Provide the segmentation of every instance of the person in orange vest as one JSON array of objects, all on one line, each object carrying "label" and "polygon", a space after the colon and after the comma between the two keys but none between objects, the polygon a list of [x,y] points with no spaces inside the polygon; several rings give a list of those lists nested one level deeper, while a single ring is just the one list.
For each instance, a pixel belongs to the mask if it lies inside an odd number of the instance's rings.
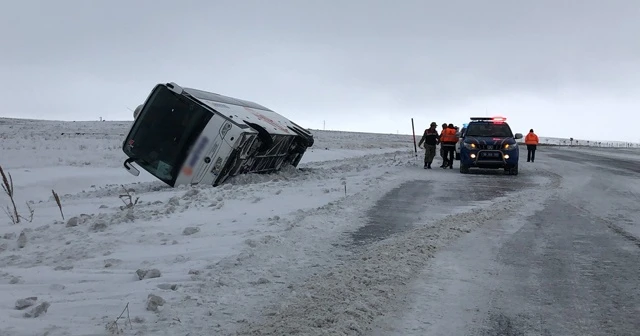
[{"label": "person in orange vest", "polygon": [[[447,160],[445,150],[445,148],[441,143],[440,148],[440,155],[443,160],[442,164],[441,164],[440,168],[445,168],[447,165]],[[441,139],[444,133],[444,130],[447,129],[448,125],[445,123],[443,123],[442,126],[442,130],[439,137],[441,141]]]},{"label": "person in orange vest", "polygon": [[453,163],[455,159],[455,148],[456,144],[459,140],[455,129],[453,124],[449,124],[445,130],[443,130],[442,135],[440,139],[441,144],[444,149],[445,153],[446,164],[441,168],[446,169],[447,165],[451,169],[453,169]]},{"label": "person in orange vest", "polygon": [[525,143],[527,147],[528,152],[527,155],[527,162],[534,162],[535,158],[535,154],[539,140],[538,136],[535,134],[533,129],[530,129],[529,133],[525,136]]}]

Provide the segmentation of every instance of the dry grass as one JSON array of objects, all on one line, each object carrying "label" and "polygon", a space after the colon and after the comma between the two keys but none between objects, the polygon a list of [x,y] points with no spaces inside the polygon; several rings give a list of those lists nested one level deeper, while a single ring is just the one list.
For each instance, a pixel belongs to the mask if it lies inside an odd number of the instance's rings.
[{"label": "dry grass", "polygon": [[4,210],[5,214],[9,217],[13,224],[21,223],[21,219],[32,223],[34,215],[34,211],[31,207],[28,202],[26,202],[27,208],[29,212],[29,216],[25,217],[19,214],[15,201],[15,195],[13,181],[12,177],[10,173],[5,173],[1,165],[0,167],[0,174],[2,178],[2,188],[9,198],[11,203],[11,207],[7,206]]},{"label": "dry grass", "polygon": [[57,205],[58,206],[63,220],[65,219],[64,214],[62,208],[61,202],[58,194],[53,190],[52,189],[52,193]]}]

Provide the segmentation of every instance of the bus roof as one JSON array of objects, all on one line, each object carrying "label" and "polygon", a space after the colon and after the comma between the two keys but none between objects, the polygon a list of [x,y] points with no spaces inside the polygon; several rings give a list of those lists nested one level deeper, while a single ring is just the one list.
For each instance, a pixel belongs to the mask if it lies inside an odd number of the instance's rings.
[{"label": "bus roof", "polygon": [[259,104],[252,102],[240,99],[230,97],[218,94],[200,90],[191,88],[183,88],[187,93],[193,96],[198,99],[203,99],[221,103],[225,103],[235,105],[256,109],[273,112],[275,112]]}]

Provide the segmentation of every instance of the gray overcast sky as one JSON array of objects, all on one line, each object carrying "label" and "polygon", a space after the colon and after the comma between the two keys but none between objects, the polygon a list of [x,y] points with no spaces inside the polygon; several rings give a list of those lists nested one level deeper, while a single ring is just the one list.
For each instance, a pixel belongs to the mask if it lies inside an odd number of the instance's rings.
[{"label": "gray overcast sky", "polygon": [[394,133],[411,133],[410,117],[416,118],[416,133],[421,133],[430,122],[462,124],[472,116],[504,115],[517,133],[534,128],[539,135],[588,139],[640,141],[640,137],[631,125],[640,123],[640,0],[437,1],[423,0],[293,0],[235,1],[157,0],[59,1],[0,0],[0,63],[2,108],[0,116],[68,120],[132,120],[131,110],[141,103],[156,83],[174,81],[178,84],[254,101],[277,111],[305,127],[330,129]]}]

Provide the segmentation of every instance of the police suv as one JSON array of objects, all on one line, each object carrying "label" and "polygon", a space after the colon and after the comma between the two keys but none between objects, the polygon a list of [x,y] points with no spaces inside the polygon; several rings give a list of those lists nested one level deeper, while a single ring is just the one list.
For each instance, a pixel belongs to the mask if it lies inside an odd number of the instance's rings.
[{"label": "police suv", "polygon": [[506,122],[506,118],[500,117],[472,117],[471,120],[458,136],[461,138],[460,153],[460,172],[465,174],[469,172],[470,168],[497,169],[504,169],[505,173],[512,175],[518,175],[519,148],[516,139],[520,139],[524,136],[520,133],[513,134],[511,128]]}]

